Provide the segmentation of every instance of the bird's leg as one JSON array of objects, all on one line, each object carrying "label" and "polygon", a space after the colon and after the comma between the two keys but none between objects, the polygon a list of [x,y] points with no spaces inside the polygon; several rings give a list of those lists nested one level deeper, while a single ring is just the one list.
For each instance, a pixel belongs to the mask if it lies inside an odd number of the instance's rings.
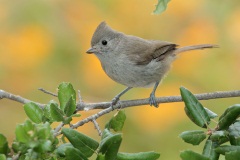
[{"label": "bird's leg", "polygon": [[159,82],[158,80],[155,84],[153,89],[150,95],[149,102],[151,107],[152,105],[157,108],[158,106],[157,102],[156,101],[155,92],[159,84]]},{"label": "bird's leg", "polygon": [[119,98],[129,90],[133,87],[128,87],[125,89],[117,95],[112,99],[112,102],[111,106],[114,111],[113,105],[114,106],[119,100]]}]

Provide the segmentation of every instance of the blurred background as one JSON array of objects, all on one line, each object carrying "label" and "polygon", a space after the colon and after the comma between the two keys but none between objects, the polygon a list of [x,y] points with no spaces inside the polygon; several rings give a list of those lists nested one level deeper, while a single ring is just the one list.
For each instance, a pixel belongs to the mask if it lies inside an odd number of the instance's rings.
[{"label": "blurred background", "polygon": [[[214,0],[210,1],[204,0],[200,1],[190,0],[186,3],[176,0],[170,2],[166,11],[159,15],[152,15],[157,0],[134,0],[130,1],[110,0],[51,0],[21,0],[15,1],[1,0],[0,7],[0,88],[9,92],[44,104],[54,98],[37,90],[41,87],[55,93],[58,84],[64,81],[72,83],[75,89],[80,89],[84,102],[96,102],[109,101],[126,87],[116,83],[106,76],[102,70],[99,62],[95,56],[84,53],[90,46],[90,40],[95,29],[101,21],[105,21],[113,28],[124,33],[138,36],[147,39],[156,39],[174,42],[182,46],[187,45],[206,43],[220,44],[220,48],[216,49],[189,52],[181,55],[174,63],[171,71],[156,92],[157,96],[179,95],[179,87],[184,86],[194,93],[210,92],[221,90],[239,90],[240,74],[240,23],[239,19],[240,13],[240,0],[222,1]],[[133,107],[125,110],[127,117],[123,132],[123,142],[119,151],[125,152],[156,151],[161,153],[161,159],[179,159],[179,152],[188,148],[200,153],[203,146],[197,147],[185,143],[177,136],[183,131],[200,129],[187,119],[183,109],[184,103],[172,103],[170,104],[161,104],[158,109],[149,106]],[[21,104],[3,98],[0,102],[0,132],[6,135],[11,142],[14,138],[15,125],[23,122],[27,119]],[[240,102],[240,98],[223,99],[202,101],[204,106],[220,114],[229,106]],[[121,98],[125,100],[149,97],[151,89],[136,88],[130,91]],[[79,131],[89,135],[98,140],[100,139],[92,123],[79,127]],[[108,120],[116,112],[111,113],[98,119],[101,129]],[[74,120],[76,121],[93,114],[98,111],[79,112],[83,116]]]}]

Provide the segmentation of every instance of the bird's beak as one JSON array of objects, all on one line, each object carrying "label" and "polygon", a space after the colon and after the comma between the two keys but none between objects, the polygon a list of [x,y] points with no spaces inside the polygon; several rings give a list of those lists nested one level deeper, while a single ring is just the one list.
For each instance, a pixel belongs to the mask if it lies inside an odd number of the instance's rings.
[{"label": "bird's beak", "polygon": [[86,53],[91,54],[96,52],[96,49],[95,48],[91,48],[87,50]]}]

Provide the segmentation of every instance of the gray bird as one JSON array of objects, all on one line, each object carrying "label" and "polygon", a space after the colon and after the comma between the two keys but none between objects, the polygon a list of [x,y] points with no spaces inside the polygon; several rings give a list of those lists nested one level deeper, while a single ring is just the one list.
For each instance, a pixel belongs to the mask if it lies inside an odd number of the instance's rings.
[{"label": "gray bird", "polygon": [[178,48],[177,49],[178,45],[170,42],[157,40],[149,40],[143,39],[139,37],[134,36],[125,34],[112,29],[105,22],[101,22],[94,33],[91,42],[91,48],[85,52],[88,53],[93,53],[97,56],[101,63],[102,68],[109,77],[115,81],[128,87],[112,99],[112,106],[117,103],[120,97],[129,90],[134,87],[149,87],[154,86],[152,91],[150,95],[149,102],[151,106],[159,107],[155,97],[155,92],[161,80],[164,78],[171,67],[172,62],[176,59],[176,55],[182,52],[201,49],[218,47],[217,45],[207,44],[195,45]]}]

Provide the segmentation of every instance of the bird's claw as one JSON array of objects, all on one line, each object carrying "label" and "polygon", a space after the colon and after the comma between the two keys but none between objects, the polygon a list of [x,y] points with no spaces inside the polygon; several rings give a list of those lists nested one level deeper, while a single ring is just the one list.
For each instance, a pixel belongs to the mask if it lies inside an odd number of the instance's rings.
[{"label": "bird's claw", "polygon": [[156,102],[156,98],[154,94],[155,93],[151,93],[149,99],[150,106],[154,106],[154,107],[158,108],[158,103]]}]

